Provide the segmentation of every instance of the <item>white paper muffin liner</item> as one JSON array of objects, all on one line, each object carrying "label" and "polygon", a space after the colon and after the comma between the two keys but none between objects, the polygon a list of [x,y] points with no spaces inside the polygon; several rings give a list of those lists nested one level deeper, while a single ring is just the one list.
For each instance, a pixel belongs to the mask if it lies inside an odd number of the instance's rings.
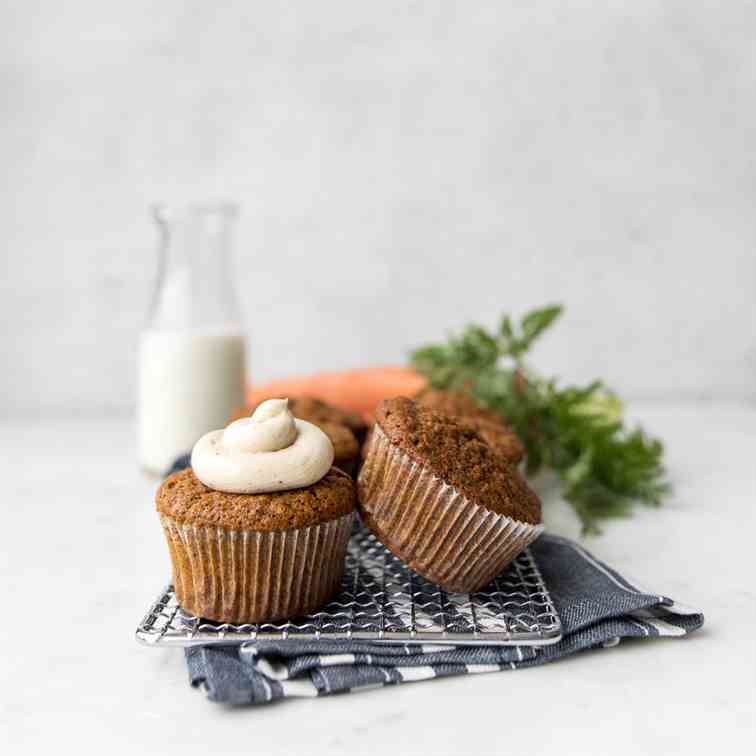
[{"label": "white paper muffin liner", "polygon": [[274,531],[234,530],[224,528],[181,523],[162,513],[160,517],[172,559],[174,588],[180,607],[194,615],[216,621],[237,624],[270,621],[308,614],[323,605],[338,590],[343,575],[345,554],[351,532],[354,513],[349,513],[339,518],[304,528]]},{"label": "white paper muffin liner", "polygon": [[358,496],[363,519],[383,544],[420,575],[450,591],[468,592],[477,590],[488,584],[499,573],[543,531],[543,525],[526,523],[491,511],[473,502],[434,474],[427,466],[414,460],[397,446],[393,445],[376,423],[370,436],[366,457],[358,478]]}]

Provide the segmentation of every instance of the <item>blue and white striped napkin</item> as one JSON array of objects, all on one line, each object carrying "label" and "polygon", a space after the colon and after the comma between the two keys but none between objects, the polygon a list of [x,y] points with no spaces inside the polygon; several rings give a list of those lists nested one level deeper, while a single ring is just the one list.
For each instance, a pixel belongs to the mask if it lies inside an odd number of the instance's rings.
[{"label": "blue and white striped napkin", "polygon": [[631,583],[573,541],[544,534],[531,548],[563,624],[563,639],[554,645],[539,647],[485,647],[396,644],[392,645],[342,641],[301,642],[293,641],[248,643],[240,647],[195,647],[187,649],[186,656],[191,684],[204,689],[211,700],[231,704],[261,704],[288,697],[311,697],[455,675],[486,673],[544,664],[586,649],[615,647],[623,638],[681,637],[703,626],[703,614]]}]

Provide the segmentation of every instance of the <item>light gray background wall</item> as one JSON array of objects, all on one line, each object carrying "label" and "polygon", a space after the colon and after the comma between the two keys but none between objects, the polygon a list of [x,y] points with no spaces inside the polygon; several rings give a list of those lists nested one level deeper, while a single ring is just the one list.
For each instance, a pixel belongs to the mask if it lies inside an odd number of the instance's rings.
[{"label": "light gray background wall", "polygon": [[244,207],[234,262],[249,329],[254,377],[403,360],[407,349],[473,319],[492,324],[499,313],[558,299],[569,306],[564,322],[535,355],[540,366],[574,380],[602,376],[630,397],[753,398],[756,394],[756,158],[755,3],[676,0],[620,2],[296,2],[4,2],[0,7],[0,246],[2,250],[0,410],[127,409],[133,402],[135,345],[155,271],[154,232],[145,208],[150,201],[220,196],[237,198]]}]

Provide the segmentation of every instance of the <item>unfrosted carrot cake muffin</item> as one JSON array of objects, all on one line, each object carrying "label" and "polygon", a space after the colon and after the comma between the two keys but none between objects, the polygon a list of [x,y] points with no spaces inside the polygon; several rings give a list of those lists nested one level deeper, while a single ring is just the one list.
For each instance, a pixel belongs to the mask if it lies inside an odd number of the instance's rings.
[{"label": "unfrosted carrot cake muffin", "polygon": [[451,591],[472,591],[483,587],[509,564],[542,530],[540,501],[517,470],[492,449],[469,424],[422,406],[407,398],[396,398],[381,402],[376,409],[376,422],[371,432],[366,457],[358,478],[359,507],[365,522],[388,548],[422,576]]},{"label": "unfrosted carrot cake muffin", "polygon": [[476,430],[483,440],[505,459],[514,464],[518,464],[524,457],[525,449],[521,440],[506,423],[499,414],[481,406],[474,397],[464,392],[425,388],[414,397],[418,404],[447,414],[459,419],[463,419]]},{"label": "unfrosted carrot cake muffin", "polygon": [[356,475],[360,451],[360,446],[353,432],[346,426],[336,423],[324,421],[314,423],[329,437],[334,449],[334,466],[351,476]]},{"label": "unfrosted carrot cake muffin", "polygon": [[338,589],[343,574],[345,550],[351,531],[355,500],[354,483],[347,474],[331,466],[334,454],[330,440],[316,425],[292,417],[284,400],[272,400],[262,403],[251,417],[232,422],[225,430],[211,432],[200,439],[192,450],[191,467],[168,477],[157,490],[156,503],[171,555],[174,585],[179,604],[192,614],[221,622],[252,623],[282,619],[315,611]]},{"label": "unfrosted carrot cake muffin", "polygon": [[363,439],[368,426],[364,419],[359,413],[344,409],[314,397],[300,396],[292,399],[292,412],[295,416],[318,425],[322,422],[336,423],[348,427],[359,441]]}]

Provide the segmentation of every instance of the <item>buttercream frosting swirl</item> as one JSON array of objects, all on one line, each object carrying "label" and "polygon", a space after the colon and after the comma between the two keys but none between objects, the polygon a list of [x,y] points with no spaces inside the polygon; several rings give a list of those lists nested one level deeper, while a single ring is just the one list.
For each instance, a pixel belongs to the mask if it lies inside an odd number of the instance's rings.
[{"label": "buttercream frosting swirl", "polygon": [[264,493],[294,489],[311,485],[321,479],[330,469],[334,456],[334,450],[331,441],[321,429],[311,423],[294,418],[288,409],[288,399],[272,399],[261,403],[250,417],[235,421],[222,430],[211,431],[200,438],[192,450],[191,463],[195,476],[208,487],[230,493]]}]

